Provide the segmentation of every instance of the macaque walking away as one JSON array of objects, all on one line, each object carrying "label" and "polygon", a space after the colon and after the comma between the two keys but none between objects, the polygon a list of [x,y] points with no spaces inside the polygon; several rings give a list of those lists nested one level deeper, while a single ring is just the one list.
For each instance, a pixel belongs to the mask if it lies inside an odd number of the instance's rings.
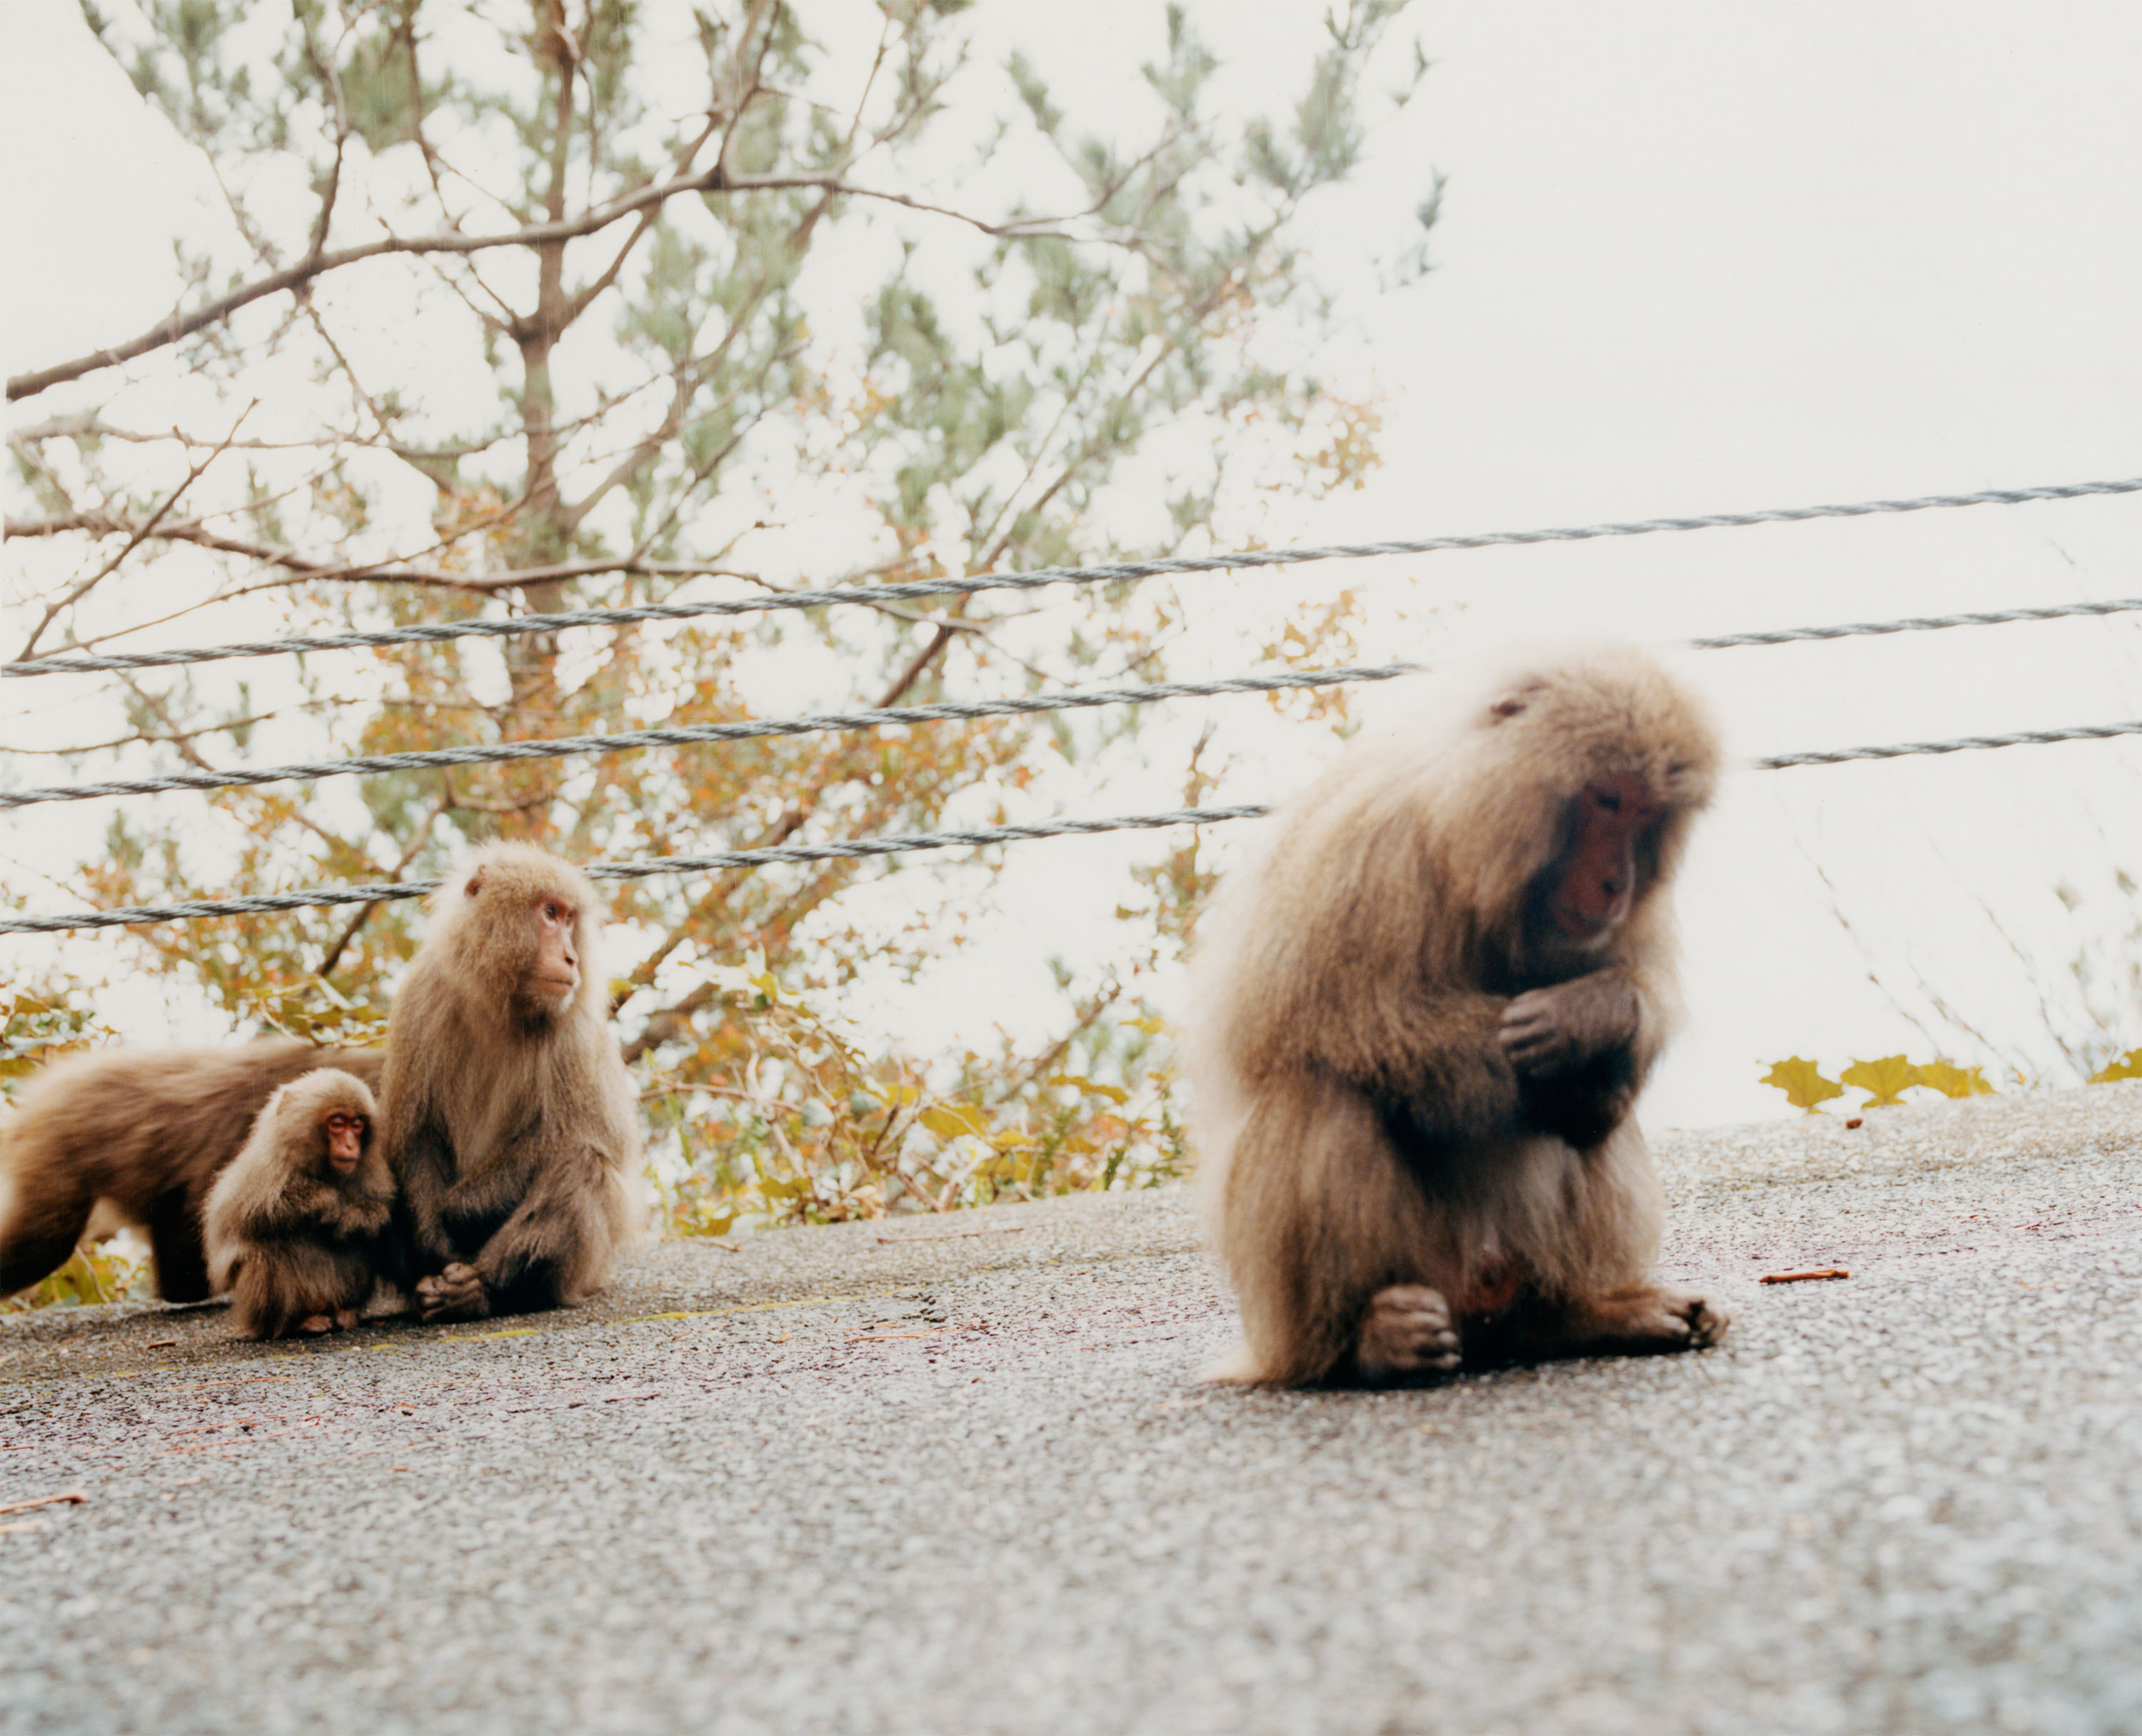
[{"label": "macaque walking away", "polygon": [[211,1283],[234,1293],[234,1323],[241,1338],[268,1338],[351,1328],[375,1288],[393,1203],[392,1180],[373,1135],[378,1116],[372,1093],[360,1079],[339,1070],[320,1068],[281,1087],[261,1111],[244,1146],[210,1190],[203,1213]]},{"label": "macaque walking away", "polygon": [[1691,818],[1711,797],[1721,755],[1705,709],[1658,665],[1632,649],[1606,645],[1540,660],[1497,684],[1440,730],[1356,744],[1279,819],[1267,854],[1221,891],[1194,962],[1190,1066],[1207,1228],[1238,1294],[1246,1343],[1212,1377],[1259,1383],[1388,1382],[1507,1359],[1677,1350],[1715,1343],[1726,1323],[1715,1303],[1649,1282],[1663,1218],[1661,1189],[1631,1108],[1679,1011],[1668,890]]},{"label": "macaque walking away", "polygon": [[44,1070],[0,1129],[0,1297],[26,1288],[65,1263],[83,1236],[99,1199],[108,1201],[121,1219],[145,1229],[153,1252],[158,1294],[171,1302],[201,1301],[211,1293],[200,1227],[202,1205],[218,1174],[238,1152],[260,1110],[276,1089],[302,1074],[323,1067],[341,1068],[371,1086],[378,1081],[384,1057],[377,1051],[318,1047],[286,1038],[215,1049],[140,1050],[120,1046],[62,1059]]},{"label": "macaque walking away", "polygon": [[401,1231],[418,1307],[426,1320],[466,1318],[574,1303],[605,1283],[614,1252],[630,1231],[640,1139],[635,1091],[609,1023],[606,985],[589,955],[597,925],[593,888],[578,869],[531,846],[498,843],[477,852],[432,898],[430,929],[392,1006],[381,1100],[387,1154],[402,1194]]}]

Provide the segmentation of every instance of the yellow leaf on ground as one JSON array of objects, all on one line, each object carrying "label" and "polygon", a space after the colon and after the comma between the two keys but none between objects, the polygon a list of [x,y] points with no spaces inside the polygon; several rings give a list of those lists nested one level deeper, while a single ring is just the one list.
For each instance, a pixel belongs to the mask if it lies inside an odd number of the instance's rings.
[{"label": "yellow leaf on ground", "polygon": [[1894,1106],[1902,1104],[1901,1091],[1921,1082],[1918,1068],[1901,1054],[1872,1061],[1856,1061],[1838,1076],[1844,1084],[1863,1089],[1870,1093],[1867,1107]]},{"label": "yellow leaf on ground", "polygon": [[1784,1091],[1790,1104],[1810,1114],[1823,1113],[1817,1105],[1842,1095],[1842,1086],[1823,1076],[1815,1062],[1796,1056],[1774,1064],[1760,1082]]},{"label": "yellow leaf on ground", "polygon": [[1996,1095],[1995,1088],[1984,1078],[1981,1065],[1962,1069],[1939,1059],[1918,1066],[1917,1082],[1940,1091],[1952,1099],[1979,1095]]},{"label": "yellow leaf on ground", "polygon": [[2090,1076],[2090,1083],[2111,1082],[2130,1079],[2142,1079],[2142,1047],[2131,1051]]}]

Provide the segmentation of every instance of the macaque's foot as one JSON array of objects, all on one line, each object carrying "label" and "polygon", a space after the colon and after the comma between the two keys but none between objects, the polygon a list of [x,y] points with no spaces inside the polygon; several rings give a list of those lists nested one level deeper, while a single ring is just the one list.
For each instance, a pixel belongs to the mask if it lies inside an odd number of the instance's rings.
[{"label": "macaque's foot", "polygon": [[334,1320],[335,1328],[338,1330],[353,1330],[358,1326],[359,1317],[358,1311],[353,1308],[343,1308],[335,1311]]},{"label": "macaque's foot", "polygon": [[1587,1309],[1588,1323],[1599,1336],[1602,1349],[1638,1354],[1705,1348],[1718,1342],[1725,1333],[1730,1318],[1720,1306],[1692,1292],[1649,1287],[1600,1299]]},{"label": "macaque's foot", "polygon": [[335,1329],[336,1323],[333,1316],[327,1313],[314,1313],[299,1318],[291,1324],[289,1330],[292,1333],[309,1336],[320,1335]]},{"label": "macaque's foot", "polygon": [[489,1298],[481,1275],[470,1265],[457,1262],[448,1264],[440,1274],[418,1280],[415,1297],[422,1319],[427,1322],[480,1318],[489,1315]]},{"label": "macaque's foot", "polygon": [[1372,1298],[1360,1326],[1355,1353],[1355,1372],[1363,1382],[1379,1384],[1415,1376],[1449,1372],[1458,1366],[1461,1353],[1458,1337],[1447,1302],[1440,1292],[1427,1286],[1402,1285],[1386,1288]]}]

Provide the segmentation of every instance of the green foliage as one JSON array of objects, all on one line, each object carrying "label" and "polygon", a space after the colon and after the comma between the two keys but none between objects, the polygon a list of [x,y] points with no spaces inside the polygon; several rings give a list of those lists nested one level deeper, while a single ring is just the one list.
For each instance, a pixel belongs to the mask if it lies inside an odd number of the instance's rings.
[{"label": "green foliage", "polygon": [[38,1068],[62,1054],[111,1038],[111,1030],[81,1003],[81,992],[0,989],[0,1100],[11,1099]]},{"label": "green foliage", "polygon": [[[356,32],[343,52],[337,71],[342,101],[351,126],[375,154],[418,138],[424,98],[436,102],[442,93],[420,90],[414,31],[417,7],[406,3],[382,9]],[[298,16],[306,27],[307,47],[317,49],[323,10],[316,2],[300,5]],[[324,62],[309,57],[285,62],[286,76],[302,86],[309,73],[318,77]]]},{"label": "green foliage", "polygon": [[27,1312],[38,1308],[151,1299],[154,1296],[153,1265],[142,1245],[126,1237],[98,1244],[83,1243],[62,1267],[12,1298],[0,1298],[0,1313]]},{"label": "green foliage", "polygon": [[[665,1080],[649,1093],[655,1137],[654,1170],[666,1225],[674,1234],[722,1235],[738,1226],[841,1221],[1065,1193],[1156,1185],[1184,1174],[1187,1161],[1183,1136],[1167,1097],[1167,1076],[1142,1046],[1123,1086],[1070,1071],[1053,1071],[1005,1091],[1000,1069],[970,1055],[969,1073],[951,1096],[932,1095],[923,1071],[895,1052],[871,1050],[865,1034],[819,995],[787,987],[756,958],[743,967],[715,968],[709,977],[748,1016],[747,1047],[733,1086]],[[1157,1021],[1140,1020],[1147,1037],[1157,1034]]]},{"label": "green foliage", "polygon": [[335,989],[324,977],[316,975],[300,982],[265,988],[242,1004],[242,1017],[261,1035],[274,1034],[295,1038],[318,1046],[373,1046],[384,1043],[387,1026],[384,1011],[358,1005]]}]

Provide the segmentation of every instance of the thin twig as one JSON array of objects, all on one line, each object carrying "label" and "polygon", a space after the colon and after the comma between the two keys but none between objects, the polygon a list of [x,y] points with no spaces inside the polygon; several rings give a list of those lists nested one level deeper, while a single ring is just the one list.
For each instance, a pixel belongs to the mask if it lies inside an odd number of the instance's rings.
[{"label": "thin twig", "polygon": [[91,1500],[86,1492],[76,1489],[0,1506],[0,1514],[15,1513],[56,1504],[86,1504]]}]

